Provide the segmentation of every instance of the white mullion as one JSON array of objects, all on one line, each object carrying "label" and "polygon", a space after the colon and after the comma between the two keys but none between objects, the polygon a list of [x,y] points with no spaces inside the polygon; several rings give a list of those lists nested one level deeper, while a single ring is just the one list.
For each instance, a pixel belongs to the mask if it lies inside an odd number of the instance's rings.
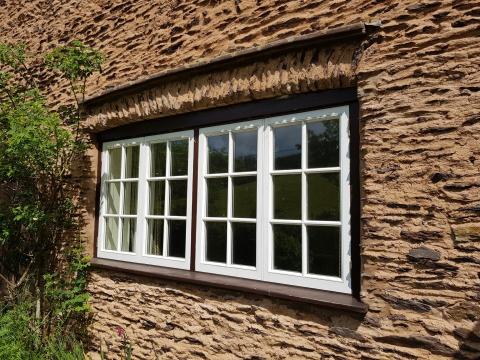
[{"label": "white mullion", "polygon": [[124,182],[126,171],[126,150],[125,146],[121,146],[121,173],[120,175],[122,180],[120,183],[120,191],[119,214],[119,219],[118,223],[119,229],[117,236],[117,246],[116,250],[120,252],[122,248],[123,236],[123,219],[122,219],[124,211],[124,186],[125,186]]},{"label": "white mullion", "polygon": [[[232,264],[232,226],[231,219],[233,215],[233,181],[231,176],[229,174],[228,178],[227,201],[227,244],[226,265],[229,266]],[[233,135],[231,131],[229,131],[228,136],[229,143],[228,144],[228,173],[232,174],[234,170],[233,157]]]},{"label": "white mullion", "polygon": [[187,216],[179,216],[173,215],[170,215],[163,217],[168,220],[186,220],[187,218]]},{"label": "white mullion", "polygon": [[204,178],[206,179],[213,178],[221,178],[226,177],[232,175],[228,172],[226,173],[218,173],[204,174]]},{"label": "white mullion", "polygon": [[144,256],[147,252],[147,246],[148,232],[146,216],[148,212],[149,202],[149,184],[146,178],[148,176],[150,169],[150,155],[149,146],[144,142],[140,143],[139,162],[139,178],[137,192],[138,192],[137,203],[137,229],[135,243],[135,253],[139,256]]},{"label": "white mullion", "polygon": [[301,178],[301,209],[302,215],[301,244],[302,250],[301,254],[302,258],[302,275],[305,276],[307,272],[308,255],[307,252],[307,229],[305,223],[307,219],[308,210],[307,181],[305,170],[307,167],[307,131],[306,124],[304,121],[302,124],[302,138],[301,165],[302,169]]},{"label": "white mullion", "polygon": [[170,213],[170,183],[169,178],[171,171],[171,155],[170,140],[166,144],[166,157],[165,182],[164,186],[165,192],[164,197],[165,195],[164,202],[164,223],[163,232],[164,230],[163,239],[163,246],[162,255],[167,257],[168,252],[169,222],[167,219]]}]

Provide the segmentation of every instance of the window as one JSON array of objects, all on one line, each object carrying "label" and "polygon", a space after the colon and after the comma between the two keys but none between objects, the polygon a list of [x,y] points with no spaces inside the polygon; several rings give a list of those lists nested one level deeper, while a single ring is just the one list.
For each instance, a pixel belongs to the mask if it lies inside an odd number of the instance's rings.
[{"label": "window", "polygon": [[193,131],[183,132],[124,141],[104,143],[102,161],[103,166],[102,183],[100,234],[98,253],[100,257],[187,269],[190,261],[191,201],[193,163]]},{"label": "window", "polygon": [[[198,129],[198,151],[194,151],[194,136],[192,131],[104,144],[103,159],[102,203],[99,256],[114,259],[187,269],[192,268],[196,271],[345,293],[351,293],[350,246],[350,203],[349,106],[292,114]],[[193,169],[194,153],[197,154],[198,172],[194,184]],[[194,241],[195,254],[190,262],[190,241]],[[191,239],[192,216],[195,216],[195,237]],[[192,210],[192,199],[196,195],[197,207]]]}]

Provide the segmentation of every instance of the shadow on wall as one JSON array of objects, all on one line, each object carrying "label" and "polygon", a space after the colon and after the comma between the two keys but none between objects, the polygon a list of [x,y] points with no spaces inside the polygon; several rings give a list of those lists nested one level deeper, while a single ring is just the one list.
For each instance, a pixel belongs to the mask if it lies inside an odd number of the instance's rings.
[{"label": "shadow on wall", "polygon": [[92,305],[95,315],[95,321],[91,326],[90,350],[97,353],[101,347],[111,353],[120,353],[120,343],[114,332],[118,326],[125,328],[139,358],[152,358],[152,354],[159,355],[174,354],[178,356],[211,358],[219,355],[253,359],[302,357],[320,352],[328,356],[334,356],[340,352],[351,352],[346,358],[358,356],[361,348],[367,346],[368,338],[356,331],[364,319],[363,315],[341,311],[336,311],[316,306],[231,291],[115,273],[103,269],[91,273],[90,290],[92,294]]}]

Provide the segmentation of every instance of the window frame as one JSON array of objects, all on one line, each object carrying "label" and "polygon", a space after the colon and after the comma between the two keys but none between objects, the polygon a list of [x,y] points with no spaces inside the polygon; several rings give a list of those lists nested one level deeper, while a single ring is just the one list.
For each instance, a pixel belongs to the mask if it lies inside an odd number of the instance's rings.
[{"label": "window frame", "polygon": [[[99,207],[100,211],[99,216],[97,250],[97,256],[101,258],[181,269],[189,269],[191,257],[192,201],[191,195],[193,188],[194,130],[189,130],[175,132],[123,140],[104,142],[102,146],[101,163],[101,185]],[[109,181],[107,178],[110,164],[108,149],[124,146],[139,145],[139,166],[137,202],[137,229],[135,239],[135,253],[105,249],[105,223],[107,200],[106,185]],[[153,255],[147,253],[147,243],[148,235],[147,220],[153,216],[149,214],[149,179],[161,179],[150,177],[151,158],[150,144],[167,143],[166,165],[166,173],[163,178],[165,182],[164,195],[164,215],[152,217],[158,218],[186,220],[185,258],[170,257],[165,255]],[[165,214],[168,204],[165,200],[169,197],[167,182],[172,179],[187,179],[187,204],[185,216],[169,216]],[[171,170],[167,168],[170,164],[171,154],[168,143],[174,141],[183,139],[188,141],[188,164],[187,175],[177,176],[167,176]],[[166,247],[167,231],[164,225],[163,251]],[[122,149],[122,165],[121,172],[124,173],[124,152]],[[122,186],[120,196],[123,197]],[[123,204],[120,199],[120,207]],[[119,225],[119,233],[121,230]]]},{"label": "window frame", "polygon": [[[349,135],[348,131],[349,113],[348,105],[330,108],[297,113],[261,119],[253,121],[200,128],[198,157],[197,232],[196,271],[238,277],[344,293],[351,293],[350,258],[350,184]],[[253,128],[257,128],[257,214],[256,269],[230,264],[231,252],[231,237],[232,187],[231,183],[233,152],[232,133],[249,130]],[[229,180],[227,202],[228,211],[227,220],[227,264],[210,262],[205,259],[206,243],[206,230],[205,221],[217,221],[217,218],[208,218],[206,214],[208,197],[206,184],[207,178],[228,176]],[[341,272],[340,277],[308,274],[306,270],[306,262],[308,257],[306,228],[307,224],[314,226],[340,226],[340,256]],[[340,221],[321,221],[307,220],[307,194],[306,173],[332,172],[333,171],[340,173]],[[339,166],[334,168],[325,168],[307,169],[306,165],[308,149],[307,145],[306,124],[336,119],[339,121]],[[296,223],[302,226],[302,273],[273,269],[273,223],[280,224]],[[300,174],[302,178],[302,219],[297,221],[273,219],[273,173],[280,174]],[[273,170],[274,156],[273,128],[295,124],[302,124],[302,168],[294,170]],[[227,173],[213,175],[208,173],[208,151],[207,136],[229,134],[229,168]]]},{"label": "window frame", "polygon": [[[97,178],[97,191],[95,212],[94,245],[92,264],[100,268],[115,269],[122,272],[139,274],[200,284],[226,289],[232,289],[332,307],[363,311],[366,307],[360,302],[361,272],[360,241],[361,202],[360,193],[360,134],[359,109],[356,87],[320,91],[255,101],[168,116],[161,119],[149,119],[105,130],[95,135],[98,145],[98,175],[103,165],[102,152],[102,144],[106,142],[119,141],[132,137],[138,137],[190,129],[195,130],[195,152],[198,152],[198,134],[200,128],[223,124],[227,124],[276,116],[285,116],[289,114],[339,106],[349,106],[350,156],[351,201],[350,205],[351,215],[350,223],[351,233],[351,294],[344,294],[297,286],[293,286],[198,272],[195,256],[191,257],[190,271],[178,270],[138,263],[130,265],[128,263],[100,258],[97,249],[100,236],[100,220],[101,178]],[[195,253],[196,243],[196,216],[192,215],[192,234],[191,253]],[[197,200],[194,191],[192,212],[195,212]],[[194,170],[198,165],[198,156],[194,160]],[[193,178],[197,177],[198,172],[194,171]]]}]

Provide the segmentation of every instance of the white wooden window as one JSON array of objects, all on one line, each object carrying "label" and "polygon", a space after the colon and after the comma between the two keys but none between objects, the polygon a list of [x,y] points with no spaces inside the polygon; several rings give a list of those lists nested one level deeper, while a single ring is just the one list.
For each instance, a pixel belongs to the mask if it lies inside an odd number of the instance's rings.
[{"label": "white wooden window", "polygon": [[346,293],[351,293],[350,274],[350,208],[348,106],[300,113],[242,123],[201,129],[199,141],[199,171],[196,269],[201,271]]},{"label": "white wooden window", "polygon": [[193,131],[187,131],[115,142],[104,143],[102,157],[102,175],[101,212],[98,245],[98,256],[103,258],[188,269],[190,265],[191,200],[193,164]]}]

